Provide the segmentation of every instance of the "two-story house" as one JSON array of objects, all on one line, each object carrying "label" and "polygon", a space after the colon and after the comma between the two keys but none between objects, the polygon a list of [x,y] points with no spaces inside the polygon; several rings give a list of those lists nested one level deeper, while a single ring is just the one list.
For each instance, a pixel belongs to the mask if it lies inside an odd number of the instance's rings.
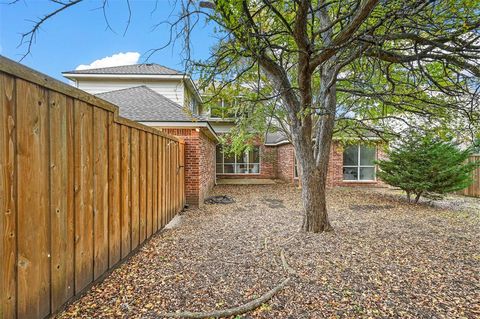
[{"label": "two-story house", "polygon": [[[235,124],[235,116],[228,113],[228,104],[207,109],[203,107],[202,98],[193,81],[187,74],[156,64],[139,64],[133,65],[64,72],[64,76],[72,81],[74,86],[119,106],[120,115],[127,118],[183,138],[186,146],[185,170],[187,203],[196,206],[200,204],[218,179],[277,179],[294,183],[298,178],[294,149],[284,133],[278,132],[259,136],[253,148],[240,155],[233,155],[223,152],[217,136],[227,133]],[[374,146],[355,144],[344,147],[339,140],[335,140],[331,151],[327,186],[377,185],[375,160],[382,155],[380,149]]]},{"label": "two-story house", "polygon": [[117,105],[121,116],[183,138],[185,142],[185,154],[186,198],[188,204],[196,206],[202,203],[204,198],[215,182],[215,147],[218,141],[217,135],[208,121],[202,115],[202,99],[192,79],[187,75],[172,69],[156,64],[139,64],[132,65],[62,72],[64,76],[73,82],[74,86]]}]

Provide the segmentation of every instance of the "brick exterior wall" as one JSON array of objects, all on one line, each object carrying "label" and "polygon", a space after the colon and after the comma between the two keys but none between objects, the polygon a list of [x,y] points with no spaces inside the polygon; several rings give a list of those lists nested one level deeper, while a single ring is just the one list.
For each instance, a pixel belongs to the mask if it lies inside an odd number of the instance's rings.
[{"label": "brick exterior wall", "polygon": [[278,161],[278,156],[276,147],[262,145],[260,148],[260,164],[261,169],[260,171],[262,178],[272,179],[276,178]]},{"label": "brick exterior wall", "polygon": [[[186,199],[188,204],[194,206],[202,206],[204,199],[215,184],[216,158],[216,143],[206,135],[204,130],[192,128],[157,128],[167,133],[178,136],[184,139],[185,143],[185,179]],[[266,146],[257,141],[256,145],[260,146],[260,174],[237,174],[217,175],[218,178],[246,178],[279,179],[289,183],[294,183],[298,181],[294,176],[295,151],[292,144],[286,144],[275,146]],[[327,178],[327,187],[344,186],[386,186],[381,181],[365,182],[343,182],[343,147],[338,141],[334,141],[332,145],[329,161],[329,168]],[[383,148],[380,144],[377,148],[377,158],[385,158]]]},{"label": "brick exterior wall", "polygon": [[294,149],[292,144],[285,144],[277,146],[277,155],[279,159],[277,169],[277,178],[290,183],[294,183],[294,174],[295,154]]},{"label": "brick exterior wall", "polygon": [[[386,186],[380,180],[374,181],[343,182],[343,146],[338,141],[334,141],[331,148],[329,159],[329,167],[327,177],[327,187],[344,186]],[[294,149],[292,144],[285,144],[277,147],[278,160],[277,171],[277,178],[278,178],[287,182],[295,182],[294,173]],[[382,145],[378,145],[377,148],[377,158],[384,158],[385,156]]]},{"label": "brick exterior wall", "polygon": [[341,144],[335,141],[333,141],[330,152],[328,169],[327,178],[327,187],[331,187],[339,185],[343,182],[343,148]]},{"label": "brick exterior wall", "polygon": [[216,143],[206,135],[204,131],[201,131],[200,138],[200,164],[199,162],[200,168],[199,193],[199,205],[201,206],[204,200],[208,195],[209,191],[214,187],[216,178]]},{"label": "brick exterior wall", "polygon": [[197,207],[202,205],[205,198],[213,187],[215,182],[215,142],[207,136],[203,130],[198,128],[156,128],[168,133],[183,138],[185,142],[185,192],[187,204]]}]

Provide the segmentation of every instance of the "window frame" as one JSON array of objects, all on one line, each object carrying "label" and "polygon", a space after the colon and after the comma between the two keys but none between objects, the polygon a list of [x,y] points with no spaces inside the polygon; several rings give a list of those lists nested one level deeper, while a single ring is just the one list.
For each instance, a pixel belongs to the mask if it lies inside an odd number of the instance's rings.
[{"label": "window frame", "polygon": [[[216,159],[215,168],[215,174],[218,175],[261,175],[261,150],[260,146],[253,146],[254,148],[258,148],[258,163],[250,162],[250,154],[253,150],[244,151],[241,157],[245,156],[247,158],[247,162],[243,162],[239,163],[237,161],[238,156],[235,155],[233,164],[229,162],[225,163],[225,155],[222,147],[221,151],[222,159],[222,163],[219,164]],[[251,165],[258,165],[258,173],[243,173],[237,172],[238,165],[247,165],[248,168]],[[234,171],[233,173],[225,173],[225,165],[233,165]],[[218,172],[218,165],[222,165],[222,172]],[[219,150],[216,146],[216,152]]]},{"label": "window frame", "polygon": [[[361,146],[365,147],[367,145],[357,144],[356,143],[357,149],[357,165],[344,165],[343,160],[342,163],[342,181],[350,183],[350,182],[355,183],[368,183],[377,182],[377,166],[375,163],[372,165],[361,165]],[[362,168],[373,168],[374,170],[374,178],[372,179],[364,180],[360,179],[360,169]],[[344,168],[356,168],[357,170],[357,179],[351,180],[345,179],[344,176]],[[378,159],[377,158],[377,147],[373,145],[374,153],[374,160]],[[342,157],[344,155],[345,149],[344,149],[342,153]],[[355,145],[351,145],[349,146],[353,146]]]},{"label": "window frame", "polygon": [[[222,105],[218,106],[221,110],[221,114],[222,113],[220,117],[212,115],[212,107],[210,107],[208,112],[208,116],[210,119],[219,120],[234,120],[237,116],[237,114],[226,114],[225,107],[225,99],[222,98],[220,104]],[[237,100],[236,96],[233,100],[233,101],[234,106],[237,102]]]}]

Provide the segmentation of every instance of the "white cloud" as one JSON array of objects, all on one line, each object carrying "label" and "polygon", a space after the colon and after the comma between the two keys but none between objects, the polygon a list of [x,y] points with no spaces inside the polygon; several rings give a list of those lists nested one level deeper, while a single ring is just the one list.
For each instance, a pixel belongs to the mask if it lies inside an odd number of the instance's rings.
[{"label": "white cloud", "polygon": [[137,64],[140,57],[140,53],[136,52],[127,52],[123,53],[122,52],[96,60],[91,63],[86,65],[82,64],[76,67],[76,70],[81,70],[99,68],[116,66]]}]

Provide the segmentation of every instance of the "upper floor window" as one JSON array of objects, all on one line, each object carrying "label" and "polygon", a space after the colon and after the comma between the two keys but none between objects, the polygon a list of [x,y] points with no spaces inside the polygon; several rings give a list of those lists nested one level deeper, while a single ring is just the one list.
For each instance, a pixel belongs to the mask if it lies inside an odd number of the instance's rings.
[{"label": "upper floor window", "polygon": [[210,108],[210,117],[213,118],[226,119],[235,118],[235,109],[234,109],[232,104],[227,102],[223,99],[215,104],[212,104]]},{"label": "upper floor window", "polygon": [[374,162],[376,158],[376,148],[374,147],[362,145],[352,145],[354,146],[349,146],[344,149],[343,158],[343,180],[348,181],[375,181],[376,177],[375,166]]},{"label": "upper floor window", "polygon": [[198,114],[198,106],[197,102],[195,98],[191,97],[189,101],[190,106],[189,106],[191,111],[192,111],[193,114]]}]

